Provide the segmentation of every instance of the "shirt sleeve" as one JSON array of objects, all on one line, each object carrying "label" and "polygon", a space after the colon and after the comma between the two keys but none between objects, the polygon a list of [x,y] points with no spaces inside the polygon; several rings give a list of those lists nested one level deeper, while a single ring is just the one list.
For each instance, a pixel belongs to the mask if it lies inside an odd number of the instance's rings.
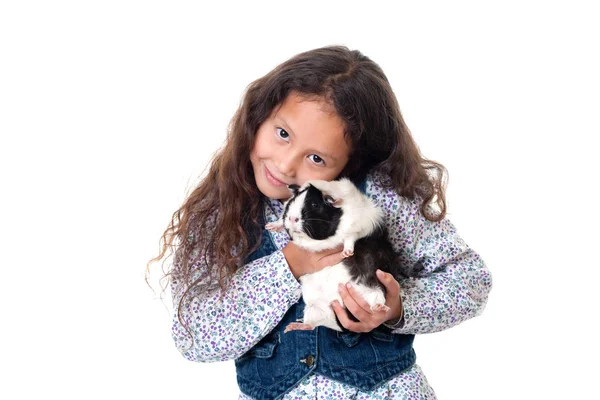
[{"label": "shirt sleeve", "polygon": [[367,194],[386,212],[386,221],[390,239],[407,271],[406,276],[397,278],[400,284],[403,309],[403,317],[394,327],[394,333],[405,334],[420,334],[437,332],[451,327],[480,314],[484,309],[492,283],[491,275],[482,258],[460,238],[454,225],[446,218],[439,222],[431,222],[422,215],[419,202],[405,198],[397,194],[395,190],[384,188],[380,180],[375,179],[367,190]]},{"label": "shirt sleeve", "polygon": [[[172,335],[176,346],[185,358],[191,361],[208,362],[236,359],[251,348],[277,325],[291,305],[297,302],[301,296],[300,285],[291,272],[282,251],[278,250],[270,255],[255,260],[237,270],[230,280],[226,290],[223,294],[214,283],[216,279],[201,279],[199,284],[191,289],[189,301],[183,301],[180,312],[181,317],[191,331],[191,337],[179,320],[178,306],[186,287],[174,278],[171,282],[171,288],[174,312]],[[194,278],[205,277],[207,268],[201,261],[193,266]],[[213,282],[203,286],[202,281]],[[178,262],[176,252],[174,262]]]}]

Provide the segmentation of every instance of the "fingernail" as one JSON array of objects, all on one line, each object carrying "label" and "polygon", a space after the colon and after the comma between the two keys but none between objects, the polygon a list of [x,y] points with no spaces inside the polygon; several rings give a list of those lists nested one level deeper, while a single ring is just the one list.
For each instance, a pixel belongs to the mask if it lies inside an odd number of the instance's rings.
[{"label": "fingernail", "polygon": [[376,272],[377,276],[382,277],[383,277],[383,271],[382,271],[379,269],[377,269]]},{"label": "fingernail", "polygon": [[344,287],[343,286],[342,284],[338,284],[338,291],[341,292],[342,292]]},{"label": "fingernail", "polygon": [[351,288],[352,286],[352,285],[349,281],[346,285],[347,288]]}]

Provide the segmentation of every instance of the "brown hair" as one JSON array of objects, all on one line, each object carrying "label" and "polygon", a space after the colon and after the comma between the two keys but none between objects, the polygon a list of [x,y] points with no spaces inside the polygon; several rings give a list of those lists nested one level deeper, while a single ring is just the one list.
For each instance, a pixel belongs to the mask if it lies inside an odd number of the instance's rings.
[{"label": "brown hair", "polygon": [[[422,201],[421,212],[430,221],[440,221],[446,214],[445,189],[445,168],[439,163],[423,158],[402,117],[396,98],[384,73],[378,65],[358,51],[339,46],[331,46],[308,51],[294,56],[248,86],[240,106],[231,121],[225,144],[214,156],[207,175],[191,193],[173,216],[161,239],[161,253],[148,264],[163,259],[168,249],[176,249],[178,261],[167,275],[184,282],[188,290],[199,283],[201,277],[193,276],[192,265],[201,259],[206,262],[207,276],[217,280],[222,293],[227,279],[241,266],[248,255],[260,245],[260,235],[262,228],[259,224],[263,196],[256,186],[250,155],[258,128],[292,91],[304,96],[323,98],[332,105],[345,124],[345,133],[352,146],[350,159],[340,176],[346,176],[356,182],[363,178],[370,169],[376,168],[389,177],[388,185],[396,189],[401,196]],[[438,209],[434,212],[430,206],[436,204]]]}]

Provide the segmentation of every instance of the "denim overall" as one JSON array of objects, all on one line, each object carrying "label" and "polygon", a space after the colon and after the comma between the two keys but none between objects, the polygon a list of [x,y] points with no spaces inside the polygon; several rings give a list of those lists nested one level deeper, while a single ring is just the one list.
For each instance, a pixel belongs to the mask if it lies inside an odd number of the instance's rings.
[{"label": "denim overall", "polygon": [[[370,391],[415,364],[416,356],[412,346],[414,335],[392,334],[390,329],[382,325],[368,333],[340,332],[324,327],[318,327],[311,331],[293,331],[283,333],[286,326],[303,318],[304,303],[301,298],[298,303],[291,306],[277,326],[250,350],[235,360],[237,379],[240,390],[247,395],[260,400],[271,400],[280,398],[310,374],[315,373],[336,381],[350,385],[364,391]],[[246,263],[278,251],[266,228],[262,234],[262,245],[247,258]],[[364,193],[365,183],[359,186]]]}]

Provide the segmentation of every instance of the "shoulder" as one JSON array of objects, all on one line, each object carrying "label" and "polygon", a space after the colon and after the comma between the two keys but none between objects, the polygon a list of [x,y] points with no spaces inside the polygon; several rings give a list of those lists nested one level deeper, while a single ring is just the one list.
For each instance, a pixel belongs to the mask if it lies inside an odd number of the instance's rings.
[{"label": "shoulder", "polygon": [[[413,224],[428,223],[433,223],[422,213],[423,199],[416,194],[413,199],[399,194],[399,189],[394,186],[390,177],[386,174],[374,168],[367,174],[365,182],[365,194],[380,208],[385,212],[387,219],[400,219],[407,223]],[[425,205],[425,211],[429,216],[434,215],[438,212],[432,204]]]},{"label": "shoulder", "polygon": [[215,208],[209,212],[205,218],[201,218],[197,213],[191,213],[188,221],[186,230],[187,234],[187,242],[190,244],[196,243],[202,239],[207,237],[208,235],[212,235],[213,230],[206,230],[210,227],[214,227],[217,223],[219,216],[219,212],[217,208]]},{"label": "shoulder", "polygon": [[[365,193],[368,197],[380,207],[389,212],[400,213],[410,215],[413,217],[423,217],[421,209],[424,200],[416,194],[414,198],[405,197],[399,193],[399,189],[394,186],[392,180],[388,175],[377,169],[372,169],[366,176],[364,183]],[[429,215],[433,215],[439,212],[434,205],[428,204],[425,209]]]},{"label": "shoulder", "polygon": [[369,198],[380,206],[386,206],[383,208],[388,208],[392,203],[397,207],[400,205],[406,206],[413,202],[409,199],[400,195],[398,191],[394,186],[389,176],[382,172],[376,169],[372,169],[367,175],[363,183],[364,192]]}]

